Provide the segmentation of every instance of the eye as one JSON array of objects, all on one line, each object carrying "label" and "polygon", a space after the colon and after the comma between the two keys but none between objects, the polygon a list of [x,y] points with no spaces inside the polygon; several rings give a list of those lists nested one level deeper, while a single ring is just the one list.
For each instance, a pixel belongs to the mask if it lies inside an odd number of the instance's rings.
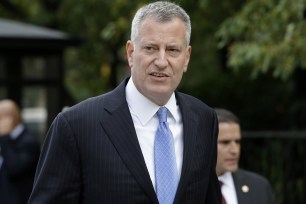
[{"label": "eye", "polygon": [[180,50],[173,48],[169,49],[171,52],[178,52]]},{"label": "eye", "polygon": [[144,49],[145,51],[151,53],[149,52],[153,52],[157,49],[153,46],[151,46],[147,45],[149,46],[144,46]]},{"label": "eye", "polygon": [[218,143],[223,145],[227,145],[231,142],[228,140],[220,140],[222,141],[218,141]]},{"label": "eye", "polygon": [[174,56],[175,57],[179,55],[180,53],[180,49],[173,47],[174,48],[170,48],[167,50],[170,55],[170,56]]}]

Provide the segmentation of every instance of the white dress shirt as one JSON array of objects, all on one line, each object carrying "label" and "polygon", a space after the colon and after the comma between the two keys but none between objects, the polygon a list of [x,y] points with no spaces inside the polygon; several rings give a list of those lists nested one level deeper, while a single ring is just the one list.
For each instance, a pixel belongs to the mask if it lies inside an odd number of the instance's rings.
[{"label": "white dress shirt", "polygon": [[12,139],[16,139],[20,136],[23,131],[24,131],[25,127],[21,122],[10,134],[10,136]]},{"label": "white dress shirt", "polygon": [[221,190],[222,194],[225,199],[227,204],[238,204],[236,191],[233,179],[231,172],[227,172],[222,175],[218,177],[219,181],[221,181],[223,184],[221,188]]},{"label": "white dress shirt", "polygon": [[[155,189],[155,181],[154,158],[154,142],[155,136],[158,126],[158,118],[156,113],[160,107],[141,94],[137,89],[134,84],[131,77],[126,87],[126,98],[133,121],[137,136],[142,152],[152,183]],[[179,108],[176,103],[175,94],[173,93],[171,97],[165,106],[169,110],[170,114],[168,114],[167,120],[174,139],[175,152],[177,168],[179,176],[180,176],[181,172],[183,157],[183,127],[182,120]]]}]

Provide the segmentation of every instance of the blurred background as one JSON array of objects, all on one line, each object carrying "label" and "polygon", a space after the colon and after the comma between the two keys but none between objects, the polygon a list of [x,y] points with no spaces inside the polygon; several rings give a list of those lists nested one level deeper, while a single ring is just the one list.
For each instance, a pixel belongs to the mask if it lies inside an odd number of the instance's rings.
[{"label": "blurred background", "polygon": [[[191,38],[192,52],[189,68],[178,90],[196,96],[212,107],[221,107],[233,111],[241,120],[243,132],[241,166],[264,175],[269,179],[275,192],[277,204],[290,203],[306,203],[306,158],[306,150],[306,68],[306,0],[237,0],[227,1],[201,0],[176,0],[189,13],[192,21],[192,34]],[[152,1],[138,0],[0,0],[0,98],[13,98],[21,106],[24,119],[43,142],[45,133],[53,119],[63,108],[73,105],[89,97],[104,93],[112,89],[124,78],[130,74],[125,54],[125,44],[130,35],[130,24],[135,11],[142,5]]]}]

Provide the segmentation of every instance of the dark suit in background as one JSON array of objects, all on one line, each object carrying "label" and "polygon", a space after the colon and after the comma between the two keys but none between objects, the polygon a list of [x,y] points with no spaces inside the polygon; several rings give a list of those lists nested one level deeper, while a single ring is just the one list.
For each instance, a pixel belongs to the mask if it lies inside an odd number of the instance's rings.
[{"label": "dark suit in background", "polygon": [[7,99],[0,101],[0,204],[25,204],[29,198],[33,184],[35,171],[40,153],[40,145],[38,139],[28,131],[24,124],[21,123],[20,113],[19,108],[15,102]]},{"label": "dark suit in background", "polygon": [[223,195],[227,203],[227,204],[236,203],[236,197],[238,204],[274,204],[274,195],[270,184],[268,180],[262,176],[256,173],[240,169],[238,164],[239,164],[241,144],[241,132],[240,121],[236,115],[230,111],[225,109],[217,108],[215,110],[217,114],[219,126],[218,143],[218,154],[216,170],[219,178],[222,184]]},{"label": "dark suit in background", "polygon": [[236,190],[238,202],[240,204],[269,204],[274,203],[274,198],[272,189],[270,184],[268,180],[262,176],[253,172],[247,171],[242,169],[238,169],[237,171],[232,173],[233,178]]}]

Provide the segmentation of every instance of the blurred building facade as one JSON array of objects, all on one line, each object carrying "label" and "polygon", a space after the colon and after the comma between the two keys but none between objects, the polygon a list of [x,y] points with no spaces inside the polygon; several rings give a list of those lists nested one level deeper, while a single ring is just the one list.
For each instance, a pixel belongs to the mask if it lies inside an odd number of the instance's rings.
[{"label": "blurred building facade", "polygon": [[25,123],[29,124],[30,128],[38,134],[41,139],[53,119],[62,109],[65,105],[65,100],[69,100],[69,95],[66,91],[64,85],[64,51],[69,47],[75,47],[80,44],[80,40],[72,38],[67,33],[33,25],[0,18],[0,98],[9,98],[17,102],[21,108],[23,117]]}]

